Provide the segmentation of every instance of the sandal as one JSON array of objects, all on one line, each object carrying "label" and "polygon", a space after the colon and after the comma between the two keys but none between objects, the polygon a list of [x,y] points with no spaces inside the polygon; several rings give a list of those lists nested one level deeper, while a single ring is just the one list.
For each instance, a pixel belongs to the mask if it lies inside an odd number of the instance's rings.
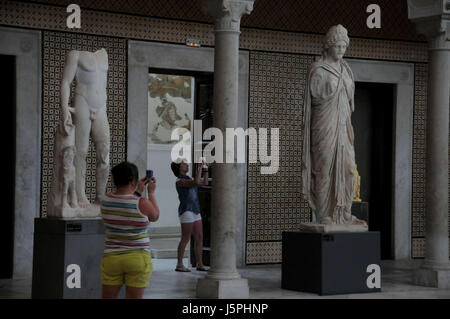
[{"label": "sandal", "polygon": [[209,271],[204,267],[196,267],[196,270],[199,271]]},{"label": "sandal", "polygon": [[184,267],[177,267],[175,270],[175,271],[180,272],[191,272],[188,268]]}]

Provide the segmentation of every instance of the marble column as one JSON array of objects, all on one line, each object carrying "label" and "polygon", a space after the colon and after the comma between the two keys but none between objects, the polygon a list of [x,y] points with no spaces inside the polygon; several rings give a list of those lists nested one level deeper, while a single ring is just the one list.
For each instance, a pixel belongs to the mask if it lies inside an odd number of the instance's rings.
[{"label": "marble column", "polygon": [[[210,270],[206,276],[197,282],[197,297],[202,298],[228,299],[233,298],[249,298],[249,289],[247,279],[241,278],[236,267],[236,219],[237,213],[236,192],[238,188],[237,181],[237,164],[233,163],[214,164],[214,175],[212,187],[211,248]],[[202,0],[202,6],[205,12],[215,18],[214,32],[215,36],[214,73],[214,126],[222,131],[225,137],[226,128],[238,128],[238,79],[240,20],[244,14],[250,14],[253,8],[253,0]],[[227,156],[224,151],[224,163]]]},{"label": "marble column", "polygon": [[409,18],[416,24],[418,32],[426,36],[429,43],[429,70],[428,89],[426,171],[426,232],[425,259],[423,265],[414,274],[413,282],[419,285],[443,288],[450,288],[449,237],[448,227],[449,223],[448,212],[448,160],[450,89],[450,0],[408,0]]}]

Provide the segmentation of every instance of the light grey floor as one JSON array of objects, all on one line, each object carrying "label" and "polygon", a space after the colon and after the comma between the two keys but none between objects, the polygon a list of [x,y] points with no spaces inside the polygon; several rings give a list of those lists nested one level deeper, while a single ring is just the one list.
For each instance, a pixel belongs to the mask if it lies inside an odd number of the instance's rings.
[{"label": "light grey floor", "polygon": [[[331,298],[360,299],[389,299],[393,298],[416,299],[425,298],[429,299],[440,298],[450,299],[450,289],[439,289],[412,285],[411,278],[413,269],[418,267],[421,261],[401,262],[386,261],[382,262],[382,292],[378,293],[325,296],[321,297],[315,294],[305,293],[281,289],[281,265],[259,265],[246,267],[239,270],[240,274],[249,280],[250,292],[250,299],[314,299],[318,298],[327,299]],[[151,299],[194,299],[197,280],[206,274],[192,269],[190,273],[174,272],[176,259],[153,259],[154,270],[148,287],[145,292],[144,298]],[[10,280],[0,280],[0,298],[26,299],[31,297],[31,278]],[[186,258],[184,265],[188,265]]]}]

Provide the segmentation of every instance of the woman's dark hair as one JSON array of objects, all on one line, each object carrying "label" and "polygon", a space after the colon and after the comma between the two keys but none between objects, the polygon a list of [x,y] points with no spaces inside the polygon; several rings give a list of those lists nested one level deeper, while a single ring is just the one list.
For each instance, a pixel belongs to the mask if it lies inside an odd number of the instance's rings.
[{"label": "woman's dark hair", "polygon": [[130,182],[134,181],[137,182],[138,180],[138,170],[136,165],[132,163],[128,162],[123,162],[113,167],[112,172],[113,182],[116,187],[120,187],[127,186]]},{"label": "woman's dark hair", "polygon": [[171,169],[175,176],[178,177],[179,177],[180,171],[180,164],[182,163],[178,163],[172,162],[171,165]]}]

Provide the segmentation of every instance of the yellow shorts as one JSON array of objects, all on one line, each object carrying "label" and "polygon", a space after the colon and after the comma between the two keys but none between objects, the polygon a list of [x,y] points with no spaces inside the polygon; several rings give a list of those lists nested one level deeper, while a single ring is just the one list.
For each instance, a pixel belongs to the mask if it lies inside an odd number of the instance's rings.
[{"label": "yellow shorts", "polygon": [[116,285],[120,286],[124,284],[127,286],[141,288],[147,287],[153,270],[151,256],[147,251],[141,250],[134,250],[129,252],[106,254],[104,255],[101,263],[102,285]]}]

